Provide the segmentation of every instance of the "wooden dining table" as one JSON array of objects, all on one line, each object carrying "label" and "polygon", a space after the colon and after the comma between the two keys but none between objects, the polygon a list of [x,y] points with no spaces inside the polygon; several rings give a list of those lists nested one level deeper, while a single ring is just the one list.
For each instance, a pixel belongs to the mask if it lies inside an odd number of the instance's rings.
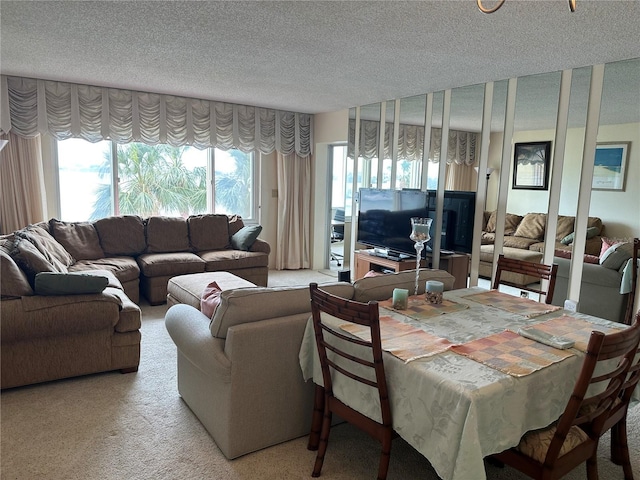
[{"label": "wooden dining table", "polygon": [[[410,297],[408,310],[394,310],[390,301],[379,302],[382,343],[394,428],[399,435],[429,460],[439,477],[445,480],[486,479],[484,457],[517,445],[524,432],[547,426],[558,418],[565,408],[579,373],[590,331],[599,330],[608,333],[627,326],[584,314],[567,312],[558,307],[477,287],[445,292],[443,303],[435,306],[428,303],[423,296]],[[334,383],[334,394],[343,401],[371,418],[380,420],[379,402],[366,385],[358,385],[337,374]],[[302,341],[299,358],[304,379],[323,385],[311,318]],[[571,338],[576,343],[571,349],[557,349],[519,335],[518,329],[533,325],[550,333]],[[362,334],[332,318],[335,325],[356,336]]]}]

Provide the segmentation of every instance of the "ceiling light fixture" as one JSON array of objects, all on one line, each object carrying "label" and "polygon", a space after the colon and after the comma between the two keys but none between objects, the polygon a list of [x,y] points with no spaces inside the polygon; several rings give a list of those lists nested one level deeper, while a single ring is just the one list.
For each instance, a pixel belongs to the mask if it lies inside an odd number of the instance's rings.
[{"label": "ceiling light fixture", "polygon": [[[480,11],[487,14],[492,13],[496,11],[504,4],[505,0],[497,0],[494,6],[490,8],[486,8],[483,4],[483,0],[477,0],[477,5]],[[571,12],[575,12],[577,0],[568,0],[569,6]]]}]

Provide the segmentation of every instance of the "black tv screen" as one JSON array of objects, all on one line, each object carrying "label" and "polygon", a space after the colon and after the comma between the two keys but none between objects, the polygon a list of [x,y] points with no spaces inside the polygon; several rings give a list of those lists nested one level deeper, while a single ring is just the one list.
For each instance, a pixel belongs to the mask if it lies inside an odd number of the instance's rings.
[{"label": "black tv screen", "polygon": [[[465,253],[471,253],[472,249],[476,193],[468,191],[445,191],[444,193],[442,234],[441,249],[451,251]],[[428,215],[431,218],[435,218],[436,210],[436,191],[428,191],[429,200]],[[427,244],[432,247],[433,239]]]},{"label": "black tv screen", "polygon": [[411,231],[411,217],[427,217],[428,196],[427,192],[416,190],[398,190],[363,188],[359,190],[358,217],[358,241],[369,246],[388,249],[390,253],[396,255],[402,253],[415,256],[414,242],[409,238]]},{"label": "black tv screen", "polygon": [[[414,242],[409,238],[411,231],[411,217],[429,217],[435,219],[436,207],[436,191],[402,190],[363,188],[359,190],[358,205],[358,242],[373,247],[387,249],[392,256],[403,254],[415,256]],[[472,247],[475,201],[475,192],[444,191],[443,221],[440,250],[470,253]],[[433,245],[433,238],[427,244],[430,250]],[[431,233],[432,238],[436,228],[432,224]]]}]

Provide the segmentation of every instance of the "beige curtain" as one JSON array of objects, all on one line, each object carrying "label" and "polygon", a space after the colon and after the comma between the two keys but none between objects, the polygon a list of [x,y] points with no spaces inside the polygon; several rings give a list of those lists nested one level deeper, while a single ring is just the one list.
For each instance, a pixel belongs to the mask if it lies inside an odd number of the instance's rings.
[{"label": "beige curtain", "polygon": [[24,138],[11,133],[0,135],[1,139],[8,140],[8,144],[0,152],[0,231],[5,234],[24,227],[30,224],[45,220],[45,193],[41,154],[41,141],[39,135],[32,138]]},{"label": "beige curtain", "polygon": [[477,173],[472,165],[468,165],[464,163],[460,164],[454,162],[447,165],[446,170],[446,177],[445,188],[446,190],[467,191],[476,191],[477,183]]},{"label": "beige curtain", "polygon": [[277,160],[278,213],[275,266],[277,270],[290,269],[302,269],[310,267],[310,222],[311,202],[310,157],[301,157],[295,154],[284,155],[278,152]]},{"label": "beige curtain", "polygon": [[304,157],[312,154],[313,138],[313,115],[308,114],[168,95],[28,78],[1,75],[0,83],[0,129],[29,137],[49,132],[55,139],[82,138],[93,143],[107,138],[121,144],[137,141],[149,144],[167,143],[174,146],[192,145],[198,148],[217,147],[225,150],[233,148],[246,152],[257,151],[267,155],[275,150],[286,154],[295,153]]}]

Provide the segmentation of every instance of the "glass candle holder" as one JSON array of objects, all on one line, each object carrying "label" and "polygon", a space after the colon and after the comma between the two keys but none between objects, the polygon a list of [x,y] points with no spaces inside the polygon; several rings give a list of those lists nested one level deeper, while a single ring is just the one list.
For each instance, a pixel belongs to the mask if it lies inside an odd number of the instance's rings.
[{"label": "glass candle holder", "polygon": [[443,298],[444,284],[439,281],[431,280],[426,282],[425,289],[425,296],[427,301],[433,304],[441,304]]},{"label": "glass candle holder", "polygon": [[411,220],[412,231],[409,238],[415,242],[414,247],[416,251],[416,269],[415,288],[414,295],[418,294],[419,275],[421,258],[421,253],[424,247],[424,243],[430,240],[430,227],[432,222],[432,218],[412,217]]}]

